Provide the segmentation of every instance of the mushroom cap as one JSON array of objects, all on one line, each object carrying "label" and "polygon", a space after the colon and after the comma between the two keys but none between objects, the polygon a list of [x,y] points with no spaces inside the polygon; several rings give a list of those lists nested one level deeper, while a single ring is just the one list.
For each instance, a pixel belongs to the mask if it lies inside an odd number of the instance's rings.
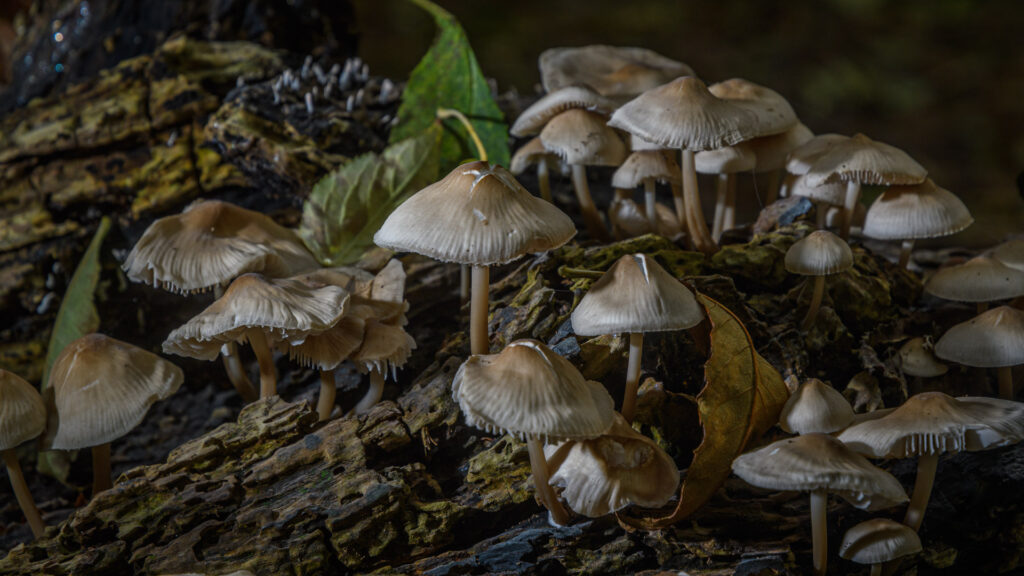
[{"label": "mushroom cap", "polygon": [[279,351],[287,354],[291,360],[304,367],[314,367],[321,370],[333,370],[346,360],[363,344],[366,327],[366,320],[348,313],[331,327],[321,332],[309,335],[294,343],[284,340],[277,342],[276,346]]},{"label": "mushroom cap", "polygon": [[1018,270],[1007,266],[998,260],[989,256],[982,255],[973,258],[962,264],[941,268],[925,283],[925,291],[935,296],[948,300],[963,302],[988,302],[1013,298],[1024,295],[1024,270]]},{"label": "mushroom cap", "polygon": [[789,153],[785,167],[787,172],[796,175],[804,175],[808,173],[816,161],[837,145],[848,140],[848,136],[830,133],[814,136]]},{"label": "mushroom cap", "polygon": [[549,168],[555,168],[559,163],[558,157],[545,149],[538,135],[531,139],[517,150],[511,159],[510,166],[510,170],[513,174],[518,175],[526,171],[529,167],[543,163],[547,163]]},{"label": "mushroom cap", "polygon": [[294,232],[279,225],[266,215],[216,200],[208,200],[193,204],[180,214],[164,217],[152,223],[129,253],[123,266],[129,279],[184,294],[204,291],[229,282],[244,273],[259,272],[271,277],[283,277],[319,267],[318,263]]},{"label": "mushroom cap", "polygon": [[614,402],[601,383],[585,380],[581,373],[569,362],[538,341],[525,339],[512,342],[498,355],[473,355],[462,364],[453,381],[453,397],[459,404],[468,425],[488,431],[508,433],[524,439],[531,437],[555,441],[565,439],[582,439],[596,437],[606,432],[612,424],[614,413]]},{"label": "mushroom cap", "polygon": [[820,434],[808,434],[781,440],[740,456],[733,462],[732,469],[738,476],[751,485],[774,490],[812,491],[825,490],[838,493],[856,507],[863,509],[876,509],[898,504],[907,500],[907,495],[898,481],[889,473],[879,468],[832,436]]},{"label": "mushroom cap", "polygon": [[643,185],[645,180],[652,179],[661,182],[670,182],[680,184],[681,180],[679,167],[668,155],[659,150],[643,150],[632,152],[614,173],[612,179],[612,186],[621,189],[632,189]]},{"label": "mushroom cap", "polygon": [[853,425],[837,437],[853,450],[875,458],[909,458],[924,454],[937,455],[947,452],[976,451],[1014,444],[1024,438],[1024,404],[1005,400],[964,397],[956,399],[940,392],[926,392],[912,396],[902,405],[883,417]]},{"label": "mushroom cap", "polygon": [[785,432],[799,434],[820,433],[829,434],[848,427],[854,421],[854,410],[839,391],[815,378],[809,378],[801,383],[796,390],[789,398],[781,411],[779,420],[780,426]]},{"label": "mushroom cap", "polygon": [[900,367],[905,374],[916,377],[928,378],[940,376],[948,372],[948,367],[937,361],[933,353],[933,346],[927,343],[924,337],[916,337],[907,341],[899,350]]},{"label": "mushroom cap", "polygon": [[816,186],[829,181],[857,182],[869,185],[910,185],[923,183],[927,176],[927,171],[904,151],[893,146],[873,140],[862,134],[857,134],[850,138],[836,142],[831,148],[817,159],[807,173],[810,185]]},{"label": "mushroom cap", "polygon": [[756,165],[757,159],[750,148],[741,143],[734,146],[729,146],[713,150],[702,151],[695,154],[695,168],[698,173],[709,174],[731,174],[749,171],[753,171]]},{"label": "mushroom cap", "polygon": [[885,518],[875,518],[860,523],[849,529],[845,534],[839,550],[839,557],[861,564],[879,564],[919,552],[923,549],[918,534],[907,525]]},{"label": "mushroom cap", "polygon": [[543,85],[546,91],[551,92],[576,83],[583,83],[594,88],[599,93],[606,96],[634,96],[678,77],[693,75],[694,71],[684,63],[673,60],[645,48],[592,45],[591,46],[554,48],[543,51],[539,58],[539,66]]},{"label": "mushroom cap", "polygon": [[935,185],[931,179],[927,179],[923,184],[908,186],[893,186],[884,191],[872,204],[867,213],[863,233],[868,237],[884,240],[893,240],[940,237],[950,235],[967,228],[974,220],[966,207],[960,199],[950,192]]},{"label": "mushroom cap", "polygon": [[371,284],[371,296],[373,300],[395,303],[403,303],[405,296],[405,284],[407,276],[402,261],[392,258],[385,265],[375,276]]},{"label": "mushroom cap", "polygon": [[125,435],[141,422],[151,405],[160,400],[165,399],[178,390],[183,381],[183,373],[180,368],[159,356],[128,343],[95,333],[81,337],[68,344],[55,360],[51,371],[50,382],[53,388],[56,415],[51,417],[46,448],[62,450],[82,449],[108,443]]},{"label": "mushroom cap", "polygon": [[688,329],[700,323],[706,314],[690,290],[666,271],[653,259],[643,254],[633,254],[620,257],[603,276],[594,284],[572,312],[571,321],[575,333],[584,336],[594,336],[608,334],[653,332]]},{"label": "mushroom cap", "polygon": [[212,361],[218,356],[222,343],[245,341],[249,330],[258,330],[267,333],[271,342],[279,340],[300,341],[309,334],[321,332],[335,325],[345,313],[350,294],[342,289],[331,285],[315,288],[293,279],[269,279],[256,274],[246,274],[235,280],[221,297],[185,324],[172,331],[163,344],[163,352]]},{"label": "mushroom cap", "polygon": [[674,460],[651,439],[634,431],[621,415],[616,413],[611,429],[597,438],[545,446],[544,450],[548,463],[551,485],[563,487],[561,495],[573,511],[588,517],[599,517],[619,510],[631,504],[647,507],[663,506],[676,492],[679,482],[679,472]]},{"label": "mushroom cap", "polygon": [[401,327],[385,323],[375,319],[368,319],[366,323],[365,335],[361,347],[351,355],[350,359],[361,373],[366,373],[374,370],[386,374],[389,369],[393,371],[404,366],[416,346],[415,340]]},{"label": "mushroom cap", "polygon": [[521,113],[510,129],[512,136],[521,137],[538,134],[550,120],[564,112],[573,109],[579,109],[589,111],[604,116],[609,116],[616,107],[615,103],[599,94],[587,86],[579,85],[572,85],[550,92],[543,96]]},{"label": "mushroom cap", "polygon": [[852,251],[844,240],[832,233],[824,230],[816,230],[792,245],[787,252],[785,258],[785,267],[788,272],[796,274],[812,276],[822,276],[840,273],[850,269],[853,265]]},{"label": "mushroom cap", "polygon": [[682,236],[684,232],[674,211],[663,204],[657,203],[655,207],[656,213],[656,230],[652,231],[644,211],[629,197],[614,199],[608,211],[608,216],[614,232],[621,239],[632,238],[653,232],[670,239],[674,240]]},{"label": "mushroom cap", "polygon": [[698,151],[715,149],[733,145],[760,135],[757,126],[757,115],[746,108],[714,96],[700,79],[693,77],[682,77],[659,87],[648,90],[616,110],[608,124],[613,127],[624,130],[643,139],[666,148]]},{"label": "mushroom cap", "polygon": [[995,247],[992,251],[992,256],[1008,266],[1020,270],[1024,270],[1024,238],[1018,238],[1003,243]]},{"label": "mushroom cap", "polygon": [[717,97],[745,108],[754,113],[757,118],[757,125],[758,137],[773,135],[785,132],[798,124],[796,113],[786,99],[773,90],[741,78],[734,78],[710,85],[707,89]]},{"label": "mushroom cap", "polygon": [[503,167],[477,161],[460,165],[441,180],[419,191],[393,211],[373,238],[377,245],[394,250],[414,252],[442,261],[476,265],[503,264],[529,253],[543,252],[559,247],[575,235],[576,229],[571,219],[552,204],[533,196]]},{"label": "mushroom cap", "polygon": [[756,164],[755,171],[759,173],[783,169],[791,152],[808,142],[814,136],[811,130],[803,124],[799,123],[782,133],[755,138],[747,141],[743,145],[751,150],[756,158]]},{"label": "mushroom cap", "polygon": [[1008,306],[1001,306],[989,310],[968,321],[955,325],[946,332],[935,345],[935,354],[939,358],[968,366],[986,368],[1013,366],[1024,364],[1024,312]]},{"label": "mushroom cap", "polygon": [[560,114],[548,122],[540,134],[540,139],[546,150],[556,155],[567,164],[590,166],[619,166],[625,159],[628,152],[624,143],[615,131],[608,126],[604,117],[595,113],[579,109],[572,109]]},{"label": "mushroom cap", "polygon": [[[827,182],[817,186],[809,186],[807,175],[799,175],[795,180],[791,188],[791,195],[806,197],[815,201],[825,203],[834,206],[842,206],[845,204],[846,184],[841,182]],[[858,202],[858,206],[863,210],[862,205]]]},{"label": "mushroom cap", "polygon": [[340,266],[339,267],[321,268],[291,277],[291,278],[313,288],[318,288],[324,286],[336,286],[354,295],[370,297],[375,277],[371,272],[356,267]]},{"label": "mushroom cap", "polygon": [[36,388],[16,374],[0,368],[0,450],[13,449],[25,442],[39,436],[46,429],[46,409],[42,399]]}]

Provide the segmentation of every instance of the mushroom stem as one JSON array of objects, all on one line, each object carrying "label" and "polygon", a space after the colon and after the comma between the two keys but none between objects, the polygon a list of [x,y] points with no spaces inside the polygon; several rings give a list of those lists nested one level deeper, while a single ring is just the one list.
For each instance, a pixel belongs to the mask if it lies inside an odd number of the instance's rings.
[{"label": "mushroom stem", "polygon": [[550,183],[548,167],[546,162],[542,160],[537,165],[537,177],[541,198],[549,202],[554,203],[550,187]]},{"label": "mushroom stem", "polygon": [[882,576],[883,572],[883,563],[877,563],[871,565],[870,573],[869,576]]},{"label": "mushroom stem", "polygon": [[276,369],[273,362],[273,356],[265,335],[259,330],[253,329],[248,331],[247,337],[252,348],[256,356],[260,371],[260,398],[267,398],[277,394],[277,376]]},{"label": "mushroom stem", "polygon": [[643,338],[643,332],[638,332],[629,334],[629,349],[628,364],[626,376],[626,385],[621,413],[623,417],[627,422],[631,423],[634,416],[636,405],[638,387],[641,369]]},{"label": "mushroom stem", "polygon": [[602,242],[607,242],[611,239],[600,216],[597,211],[590,193],[586,175],[586,168],[582,165],[572,165],[572,178],[581,213],[589,234],[594,238]]},{"label": "mushroom stem", "polygon": [[899,262],[899,266],[902,268],[907,269],[913,248],[915,243],[915,239],[907,239],[902,241]]},{"label": "mushroom stem", "polygon": [[353,409],[350,413],[359,414],[367,411],[379,402],[383,394],[385,379],[382,371],[375,368],[370,370],[370,384],[369,388],[363,397]]},{"label": "mushroom stem", "polygon": [[[234,342],[227,342],[222,346],[221,351],[222,360],[229,379],[242,398],[245,403],[254,402],[258,397],[256,391],[249,378],[241,362],[238,352],[237,344]],[[223,295],[224,287],[220,284],[214,285],[214,292],[215,298],[220,299]]]},{"label": "mushroom stem", "polygon": [[112,488],[111,469],[111,452],[109,443],[105,443],[100,445],[92,447],[93,473],[93,498],[99,493]]},{"label": "mushroom stem", "polygon": [[728,174],[718,174],[716,181],[716,203],[712,226],[712,237],[717,241],[721,236],[723,228],[728,191]]},{"label": "mushroom stem", "polygon": [[827,230],[827,225],[828,205],[824,203],[815,201],[814,203],[816,215],[816,225],[819,230]]},{"label": "mushroom stem", "polygon": [[672,181],[670,184],[673,195],[673,201],[676,215],[681,227],[688,232],[689,228],[687,220],[684,199],[681,187]]},{"label": "mushroom stem", "polygon": [[488,317],[489,301],[489,266],[472,266],[472,293],[470,307],[470,341],[472,354],[487,354],[489,350]]},{"label": "mushroom stem", "polygon": [[651,178],[644,179],[645,203],[646,216],[652,232],[657,233],[656,198],[655,180]]},{"label": "mushroom stem", "polygon": [[814,280],[813,292],[810,304],[806,315],[801,325],[801,330],[806,331],[812,326],[823,298],[825,283],[825,276],[816,276]]},{"label": "mushroom stem", "polygon": [[1012,376],[1012,366],[1004,366],[997,369],[999,393],[1000,398],[1007,400],[1013,400],[1014,396],[1014,388]]},{"label": "mushroom stem", "polygon": [[917,532],[922,523],[936,474],[938,459],[938,454],[924,454],[919,457],[915,484],[903,523]]},{"label": "mushroom stem", "polygon": [[848,240],[857,204],[860,196],[861,186],[859,182],[855,181],[848,181],[842,217],[842,224],[839,236],[845,240]]},{"label": "mushroom stem", "polygon": [[730,174],[728,180],[728,185],[726,195],[726,201],[723,220],[722,232],[735,228],[736,200],[736,178],[735,174]]},{"label": "mushroom stem", "polygon": [[329,419],[335,405],[336,393],[335,370],[320,370],[320,393],[318,398],[317,409],[320,421],[325,421]]},{"label": "mushroom stem", "polygon": [[538,496],[549,512],[553,522],[560,526],[566,526],[569,521],[569,515],[555,494],[549,483],[549,476],[547,463],[540,440],[536,438],[529,438],[527,444],[534,481]]},{"label": "mushroom stem", "polygon": [[707,227],[701,208],[694,157],[694,152],[690,150],[681,150],[681,175],[683,186],[684,204],[686,215],[686,220],[691,239],[698,250],[707,254],[715,252],[718,248]]},{"label": "mushroom stem", "polygon": [[4,461],[6,465],[12,487],[19,505],[26,518],[35,538],[41,538],[45,530],[45,525],[35,504],[24,477],[15,450],[12,448],[2,451]]},{"label": "mushroom stem", "polygon": [[817,576],[822,576],[826,573],[827,561],[827,490],[815,490],[810,493],[810,508],[812,535],[812,548],[814,572]]}]

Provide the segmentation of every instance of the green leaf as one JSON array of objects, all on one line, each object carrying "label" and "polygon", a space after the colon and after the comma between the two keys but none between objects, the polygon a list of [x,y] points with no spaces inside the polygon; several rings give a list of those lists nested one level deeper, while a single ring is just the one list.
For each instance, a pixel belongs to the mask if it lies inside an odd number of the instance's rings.
[{"label": "green leaf", "polygon": [[[438,108],[450,108],[458,110],[468,117],[486,149],[489,162],[509,166],[508,134],[502,113],[495,102],[462,27],[453,15],[428,0],[409,0],[433,16],[439,31],[431,47],[412,72],[404,91],[398,113],[399,122],[391,132],[391,143],[414,136],[427,128],[434,120]],[[461,123],[453,119],[444,122],[445,131],[441,141],[441,173],[446,174],[464,158],[479,158],[479,154]]]},{"label": "green leaf", "polygon": [[439,177],[439,142],[442,130],[438,123],[434,123],[424,132],[414,137],[392,144],[380,154],[368,153],[355,158],[321,179],[314,187],[303,207],[303,216],[298,233],[312,253],[324,266],[337,266],[355,263],[369,249],[373,247],[373,236],[393,210],[412,194],[432,183]]}]

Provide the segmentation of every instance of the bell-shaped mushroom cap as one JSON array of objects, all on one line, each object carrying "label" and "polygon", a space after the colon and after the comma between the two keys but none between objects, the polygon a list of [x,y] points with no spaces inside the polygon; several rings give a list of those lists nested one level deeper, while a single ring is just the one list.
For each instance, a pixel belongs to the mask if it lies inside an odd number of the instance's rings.
[{"label": "bell-shaped mushroom cap", "polygon": [[792,151],[788,156],[785,167],[787,172],[796,175],[804,175],[808,173],[815,162],[837,145],[849,140],[849,136],[831,133],[816,135]]},{"label": "bell-shaped mushroom cap", "polygon": [[751,139],[741,145],[750,148],[756,158],[756,164],[755,171],[759,173],[772,171],[781,169],[785,167],[789,154],[813,138],[813,132],[803,124],[798,122],[796,125],[782,133]]},{"label": "bell-shaped mushroom cap", "polygon": [[584,336],[594,336],[608,334],[653,332],[688,329],[700,323],[706,314],[690,290],[667,272],[654,260],[643,254],[634,254],[621,257],[590,289],[572,313],[571,322],[575,333]]},{"label": "bell-shaped mushroom cap", "polygon": [[614,130],[609,128],[604,117],[594,113],[578,109],[572,109],[558,115],[549,122],[541,132],[540,139],[546,150],[555,154],[566,163],[572,165],[599,166],[618,166],[624,161],[628,152],[622,140]]},{"label": "bell-shaped mushroom cap", "polygon": [[[812,186],[808,185],[808,179],[806,175],[799,175],[792,184],[791,191],[792,195],[806,197],[816,201],[836,206],[843,206],[845,201],[846,189],[846,184],[840,182],[824,183],[819,186]],[[863,206],[858,202],[857,207],[863,211]]]},{"label": "bell-shaped mushroom cap", "polygon": [[831,232],[821,230],[817,230],[793,244],[787,252],[785,258],[785,268],[791,273],[812,276],[822,276],[840,273],[850,269],[853,264],[852,252],[846,242]]},{"label": "bell-shaped mushroom cap", "polygon": [[609,207],[608,214],[614,233],[622,239],[632,238],[653,232],[670,239],[675,240],[681,237],[684,233],[675,211],[658,202],[655,207],[656,213],[656,230],[652,230],[645,213],[632,199],[628,198],[616,198]]},{"label": "bell-shaped mushroom cap", "polygon": [[648,49],[635,47],[618,47],[603,45],[593,45],[580,47],[553,48],[543,51],[539,58],[539,65],[543,85],[546,91],[551,92],[576,83],[582,83],[592,87],[601,94],[607,96],[634,96],[680,76],[689,76],[694,74],[693,70],[684,63],[670,59]]},{"label": "bell-shaped mushroom cap", "polygon": [[38,391],[31,384],[12,372],[0,368],[0,450],[12,449],[27,441],[37,437],[44,431],[46,424],[46,408]]},{"label": "bell-shaped mushroom cap", "polygon": [[899,350],[900,367],[904,374],[916,377],[928,378],[940,376],[948,372],[948,367],[937,361],[933,353],[933,346],[926,342],[925,338],[915,337],[906,342]]},{"label": "bell-shaped mushroom cap", "polygon": [[544,447],[550,473],[550,484],[562,487],[561,496],[572,510],[587,517],[600,517],[633,504],[646,507],[658,507],[664,505],[676,492],[679,481],[679,471],[673,460],[652,440],[634,431],[621,415],[617,414],[611,429],[603,435],[593,439],[567,442]]},{"label": "bell-shaped mushroom cap", "polygon": [[641,186],[648,179],[654,179],[661,182],[667,182],[680,183],[680,171],[678,165],[668,156],[660,150],[633,151],[615,172],[612,178],[612,186],[616,188],[631,189]]},{"label": "bell-shaped mushroom cap", "polygon": [[976,451],[1014,444],[1024,438],[1024,404],[1005,400],[964,397],[956,399],[939,392],[926,392],[911,397],[902,405],[883,417],[854,425],[842,432],[838,438],[853,450],[871,457],[882,458],[909,458],[924,454],[937,455],[947,452]]},{"label": "bell-shaped mushroom cap", "polygon": [[795,112],[787,100],[778,93],[768,88],[740,78],[735,78],[713,84],[707,88],[712,94],[719,98],[738,105],[749,110],[757,116],[757,136],[760,137],[783,133],[797,125],[798,120]]},{"label": "bell-shaped mushroom cap", "polygon": [[974,220],[966,207],[959,198],[950,192],[935,185],[929,178],[923,184],[908,186],[893,186],[884,191],[872,204],[868,211],[863,232],[868,237],[883,240],[895,240],[938,237],[950,235],[967,228]]},{"label": "bell-shaped mushroom cap", "polygon": [[907,495],[898,481],[889,473],[879,468],[832,436],[820,434],[808,434],[778,441],[740,456],[733,462],[732,469],[738,476],[751,485],[773,490],[809,491],[824,490],[837,493],[860,509],[879,509],[907,501]]},{"label": "bell-shaped mushroom cap", "polygon": [[935,353],[937,357],[972,367],[991,368],[1024,364],[1024,312],[1008,306],[1001,306],[989,310],[968,321],[955,325],[946,332],[935,345]]},{"label": "bell-shaped mushroom cap", "polygon": [[699,152],[695,156],[695,168],[698,173],[709,174],[732,174],[742,172],[753,171],[757,162],[757,158],[750,149],[742,144]]},{"label": "bell-shaped mushroom cap", "polygon": [[506,170],[500,166],[478,161],[464,164],[456,168],[443,179],[419,191],[393,211],[373,238],[377,245],[394,250],[419,253],[441,261],[478,265],[505,264],[528,253],[542,252],[559,247],[575,235],[576,229],[571,219],[552,204],[532,195]]},{"label": "bell-shaped mushroom cap", "polygon": [[51,371],[50,382],[53,387],[56,413],[49,423],[47,449],[69,450],[86,448],[108,443],[125,435],[140,423],[151,405],[160,400],[165,399],[178,390],[183,381],[183,372],[174,364],[154,354],[130,344],[99,334],[89,334],[71,342],[56,358]]},{"label": "bell-shaped mushroom cap", "polygon": [[1018,270],[1005,265],[995,258],[983,255],[973,258],[962,264],[942,268],[932,275],[925,286],[925,291],[935,296],[948,300],[964,302],[988,302],[1013,298],[1024,295],[1024,270]]},{"label": "bell-shaped mushroom cap", "polygon": [[813,164],[807,173],[810,185],[816,186],[829,181],[857,182],[868,185],[910,185],[923,183],[927,176],[927,171],[904,151],[893,146],[873,140],[862,134],[857,134],[850,138],[837,142]]},{"label": "bell-shaped mushroom cap", "polygon": [[336,324],[344,316],[350,294],[337,286],[325,286],[315,289],[294,279],[269,279],[256,274],[246,274],[235,280],[220,298],[184,325],[174,330],[163,343],[163,352],[212,361],[219,354],[221,345],[228,342],[245,340],[249,330],[254,329],[267,333],[271,340],[299,340],[312,333],[320,332]]},{"label": "bell-shaped mushroom cap", "polygon": [[821,433],[828,434],[844,429],[854,421],[854,411],[842,394],[830,386],[815,378],[810,378],[801,383],[795,392],[789,397],[780,414],[779,425],[786,432],[798,434]]},{"label": "bell-shaped mushroom cap", "polygon": [[200,292],[227,283],[244,273],[258,272],[271,277],[286,277],[320,266],[295,233],[279,225],[265,215],[224,202],[210,200],[196,203],[180,214],[162,218],[152,223],[125,259],[124,268],[129,279],[180,293]]},{"label": "bell-shaped mushroom cap", "polygon": [[733,145],[759,135],[756,114],[747,109],[714,96],[700,79],[692,77],[681,77],[669,83],[647,91],[616,110],[608,125],[623,130],[666,148],[698,151],[715,149]]},{"label": "bell-shaped mushroom cap", "polygon": [[885,518],[875,518],[858,524],[847,531],[840,546],[839,557],[861,564],[879,564],[920,552],[922,548],[920,538],[915,530],[904,524]]},{"label": "bell-shaped mushroom cap", "polygon": [[1010,240],[995,247],[992,251],[993,256],[1007,266],[1020,270],[1024,270],[1024,238],[1017,238],[1019,239]]},{"label": "bell-shaped mushroom cap", "polygon": [[510,171],[514,174],[518,175],[524,172],[530,167],[539,164],[543,162],[548,164],[549,169],[556,167],[559,163],[558,157],[546,150],[538,136],[533,138],[518,149],[512,157],[510,165]]},{"label": "bell-shaped mushroom cap", "polygon": [[572,85],[548,93],[522,112],[510,129],[512,136],[521,137],[538,134],[550,120],[564,112],[573,109],[579,109],[592,112],[604,116],[609,116],[616,107],[615,103],[602,96],[587,86],[577,85]]},{"label": "bell-shaped mushroom cap", "polygon": [[534,437],[552,441],[591,438],[605,433],[611,426],[614,414],[613,400],[600,383],[586,380],[574,366],[542,343],[528,339],[511,342],[500,354],[471,356],[459,369],[453,381],[453,397],[459,404],[468,424],[492,433],[501,432],[524,438]]},{"label": "bell-shaped mushroom cap", "polygon": [[350,359],[359,371],[364,373],[374,370],[386,374],[389,369],[393,371],[404,366],[416,346],[415,340],[401,327],[379,321],[375,319],[368,319],[366,323],[366,328],[364,337],[361,347],[351,355]]}]

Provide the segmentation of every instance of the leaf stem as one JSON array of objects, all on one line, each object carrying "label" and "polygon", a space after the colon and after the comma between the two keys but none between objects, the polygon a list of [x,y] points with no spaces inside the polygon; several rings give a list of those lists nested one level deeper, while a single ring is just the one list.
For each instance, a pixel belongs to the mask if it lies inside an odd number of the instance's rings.
[{"label": "leaf stem", "polygon": [[436,113],[437,117],[442,120],[450,118],[456,118],[462,123],[472,139],[477,150],[479,159],[484,162],[488,161],[487,151],[472,124],[466,116],[458,110],[447,108],[439,108]]}]

